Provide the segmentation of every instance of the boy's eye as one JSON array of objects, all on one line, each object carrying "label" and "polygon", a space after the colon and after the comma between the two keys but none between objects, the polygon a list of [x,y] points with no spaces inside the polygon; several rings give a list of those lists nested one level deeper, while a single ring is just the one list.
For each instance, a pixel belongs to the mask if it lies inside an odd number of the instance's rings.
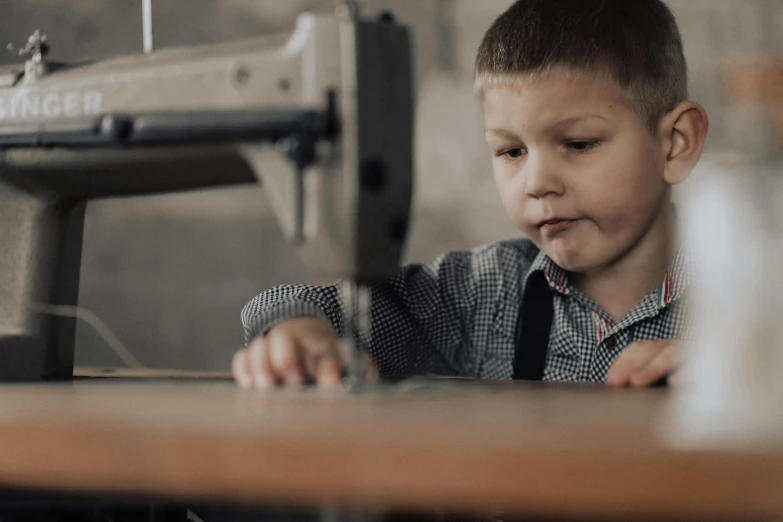
[{"label": "boy's eye", "polygon": [[512,159],[517,159],[524,155],[527,151],[523,148],[513,148],[505,151],[500,154]]},{"label": "boy's eye", "polygon": [[575,140],[566,142],[566,147],[567,147],[577,152],[585,152],[590,150],[599,144],[598,140]]}]

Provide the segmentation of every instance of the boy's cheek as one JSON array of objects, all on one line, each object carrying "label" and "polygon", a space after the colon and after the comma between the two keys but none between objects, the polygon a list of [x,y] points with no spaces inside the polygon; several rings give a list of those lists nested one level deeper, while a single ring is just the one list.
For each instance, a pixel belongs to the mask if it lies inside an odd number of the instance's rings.
[{"label": "boy's cheek", "polygon": [[[647,221],[649,212],[646,207],[650,206],[642,198],[636,197],[622,190],[607,189],[604,193],[594,195],[590,198],[585,213],[595,224],[601,235],[613,236],[617,234],[622,235],[631,229],[641,228],[641,222]],[[584,197],[584,202],[589,199]]]},{"label": "boy's cheek", "polygon": [[498,187],[502,205],[510,221],[527,236],[531,239],[535,239],[531,235],[538,230],[534,227],[530,226],[529,222],[524,218],[525,214],[524,194],[520,194],[511,187],[501,185],[499,182]]},{"label": "boy's cheek", "polygon": [[517,227],[525,236],[536,244],[540,249],[542,246],[542,237],[540,229],[534,226],[530,226],[529,220],[525,220],[522,216],[524,214],[520,212],[520,214],[517,219],[512,219],[514,223]]}]

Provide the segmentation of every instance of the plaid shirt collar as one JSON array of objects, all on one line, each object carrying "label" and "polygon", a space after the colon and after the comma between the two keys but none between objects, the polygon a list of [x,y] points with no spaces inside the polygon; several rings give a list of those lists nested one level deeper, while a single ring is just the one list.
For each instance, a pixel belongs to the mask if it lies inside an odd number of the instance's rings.
[{"label": "plaid shirt collar", "polygon": [[596,327],[599,342],[621,330],[625,329],[642,320],[652,317],[682,297],[690,282],[689,266],[684,248],[680,248],[671,263],[664,279],[658,287],[649,294],[622,319],[617,325],[605,310],[571,284],[566,271],[554,263],[543,251],[539,251],[526,276],[524,283],[525,288],[530,274],[539,271],[543,272],[548,283],[555,292],[563,296],[576,298],[591,311]]}]

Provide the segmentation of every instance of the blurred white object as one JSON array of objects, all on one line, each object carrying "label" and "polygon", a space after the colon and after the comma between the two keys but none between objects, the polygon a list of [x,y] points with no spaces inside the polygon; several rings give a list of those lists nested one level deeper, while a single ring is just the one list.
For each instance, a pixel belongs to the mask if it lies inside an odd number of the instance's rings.
[{"label": "blurred white object", "polygon": [[143,47],[145,53],[151,53],[153,49],[152,17],[152,0],[142,0],[142,15],[143,37]]},{"label": "blurred white object", "polygon": [[783,175],[776,164],[737,159],[707,162],[686,185],[680,206],[682,231],[689,250],[693,278],[689,293],[689,305],[694,312],[692,341],[684,343],[680,385],[674,391],[664,426],[664,436],[674,446],[755,449],[783,448]]}]

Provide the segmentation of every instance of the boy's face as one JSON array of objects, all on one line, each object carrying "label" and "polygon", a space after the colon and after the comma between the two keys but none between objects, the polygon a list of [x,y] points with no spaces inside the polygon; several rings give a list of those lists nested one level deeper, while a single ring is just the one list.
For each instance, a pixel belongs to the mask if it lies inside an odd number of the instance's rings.
[{"label": "boy's face", "polygon": [[617,84],[610,80],[587,76],[569,77],[562,73],[554,72],[533,80],[526,80],[518,86],[489,86],[482,101],[487,142],[493,155],[493,172],[505,210],[514,223],[556,263],[567,271],[590,272],[604,268],[622,259],[641,244],[666,236],[658,233],[667,225],[669,186],[663,179],[665,160],[661,145],[643,124]]}]

